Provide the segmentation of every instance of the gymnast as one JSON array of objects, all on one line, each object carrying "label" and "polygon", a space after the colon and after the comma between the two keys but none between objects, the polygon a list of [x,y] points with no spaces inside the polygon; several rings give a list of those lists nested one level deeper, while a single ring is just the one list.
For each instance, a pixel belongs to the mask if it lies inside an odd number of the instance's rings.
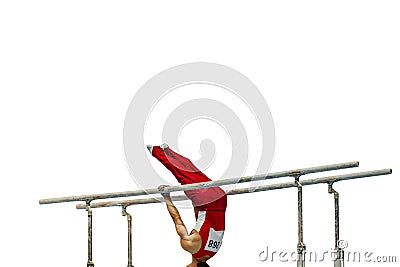
[{"label": "gymnast", "polygon": [[[173,203],[169,193],[161,193],[165,201],[169,213],[175,225],[176,231],[180,238],[181,247],[192,255],[192,262],[186,267],[208,267],[207,261],[217,253],[221,246],[225,228],[225,213],[227,205],[227,197],[223,189],[219,187],[203,188],[204,189],[187,190],[184,192],[193,204],[196,221],[194,229],[189,233],[185,225],[182,220],[178,210]],[[170,170],[177,180],[181,185],[212,181],[208,177],[197,168],[190,160],[175,152],[166,144],[159,146],[152,146],[148,145],[147,147],[151,154],[157,159],[169,170]],[[167,185],[160,185],[158,189],[163,192]]]}]

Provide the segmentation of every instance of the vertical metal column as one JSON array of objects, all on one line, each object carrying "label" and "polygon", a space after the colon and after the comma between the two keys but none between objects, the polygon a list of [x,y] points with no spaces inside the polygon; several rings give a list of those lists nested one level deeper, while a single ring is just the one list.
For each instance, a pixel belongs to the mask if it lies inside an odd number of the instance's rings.
[{"label": "vertical metal column", "polygon": [[126,206],[122,206],[122,216],[126,216],[127,217],[128,229],[128,263],[127,267],[133,267],[132,262],[132,217],[126,210],[127,207]]},{"label": "vertical metal column", "polygon": [[335,216],[335,248],[334,252],[335,254],[334,263],[334,267],[344,267],[344,250],[339,245],[339,193],[335,190],[333,188],[333,182],[329,182],[328,185],[328,191],[330,194],[334,194],[334,198]]},{"label": "vertical metal column", "polygon": [[87,267],[94,267],[94,263],[92,260],[92,210],[90,206],[90,200],[86,201],[86,210],[88,214],[88,256]]},{"label": "vertical metal column", "polygon": [[297,258],[297,267],[304,267],[305,265],[305,256],[306,246],[303,241],[303,215],[302,190],[302,186],[299,180],[300,176],[301,175],[297,175],[296,177],[295,175],[295,182],[297,186],[298,192],[298,231]]}]

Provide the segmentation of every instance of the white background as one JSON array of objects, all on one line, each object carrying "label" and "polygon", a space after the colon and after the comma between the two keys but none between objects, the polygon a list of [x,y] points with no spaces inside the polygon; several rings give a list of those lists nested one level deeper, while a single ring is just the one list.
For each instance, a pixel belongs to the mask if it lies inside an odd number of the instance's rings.
[{"label": "white background", "polygon": [[[0,163],[1,190],[0,265],[61,266],[86,266],[86,215],[84,211],[76,211],[73,203],[44,206],[38,204],[39,198],[129,190],[137,188],[124,163],[122,136],[125,113],[134,94],[143,83],[162,70],[180,64],[199,61],[220,63],[236,69],[251,79],[263,93],[273,114],[276,130],[276,154],[272,169],[276,171],[356,160],[360,161],[360,170],[394,168],[393,175],[345,182],[335,185],[341,194],[341,238],[347,240],[351,251],[372,251],[377,255],[395,255],[400,262],[398,249],[399,231],[398,225],[399,183],[397,173],[399,162],[398,91],[400,87],[400,4],[396,1],[230,1],[143,1],[139,4],[126,1],[1,1],[0,8]],[[296,190],[290,189],[231,197],[227,214],[227,229],[223,245],[218,255],[209,262],[211,266],[294,266],[294,263],[260,262],[257,255],[268,245],[270,249],[295,251],[297,241]],[[181,250],[172,224],[163,205],[148,205],[129,208],[134,220],[134,266],[184,266],[189,263],[190,255]],[[126,266],[126,221],[118,208],[94,210],[94,266]],[[333,247],[333,205],[325,184],[304,189],[305,242],[308,249],[322,252]],[[182,215],[189,228],[194,224],[191,210],[182,210]],[[347,263],[347,266],[393,266],[397,264],[359,263]],[[331,266],[330,262],[306,264],[310,266]]]}]

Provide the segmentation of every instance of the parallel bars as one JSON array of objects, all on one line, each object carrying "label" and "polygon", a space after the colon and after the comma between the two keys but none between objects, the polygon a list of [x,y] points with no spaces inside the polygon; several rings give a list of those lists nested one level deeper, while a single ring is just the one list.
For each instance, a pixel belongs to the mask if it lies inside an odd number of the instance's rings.
[{"label": "parallel bars", "polygon": [[[285,177],[293,177],[295,182],[290,182],[238,189],[228,191],[226,195],[233,195],[297,187],[298,193],[298,224],[297,267],[304,267],[306,262],[304,258],[306,247],[303,241],[303,226],[302,193],[302,187],[306,185],[311,185],[324,183],[328,183],[328,192],[334,194],[335,206],[335,247],[336,257],[334,263],[334,267],[344,267],[344,261],[343,257],[344,253],[343,249],[338,247],[339,235],[339,193],[332,188],[333,183],[346,180],[392,174],[392,169],[386,169],[340,175],[330,176],[299,181],[300,176],[312,173],[322,172],[350,168],[359,166],[359,161],[351,162],[299,169],[288,171],[227,179],[209,182],[167,187],[163,192],[172,192],[189,190],[219,186],[270,179]],[[92,256],[92,208],[120,206],[122,209],[122,215],[127,217],[128,225],[128,267],[133,267],[132,262],[132,216],[125,210],[128,206],[141,204],[160,203],[165,199],[159,197],[128,200],[91,203],[93,200],[134,196],[148,195],[162,193],[156,188],[151,189],[99,194],[85,195],[43,199],[38,202],[41,204],[47,204],[80,201],[85,201],[84,205],[80,204],[76,205],[76,209],[86,209],[88,213],[88,256],[87,267],[94,267]],[[172,201],[179,201],[189,199],[184,195],[172,196]]]}]

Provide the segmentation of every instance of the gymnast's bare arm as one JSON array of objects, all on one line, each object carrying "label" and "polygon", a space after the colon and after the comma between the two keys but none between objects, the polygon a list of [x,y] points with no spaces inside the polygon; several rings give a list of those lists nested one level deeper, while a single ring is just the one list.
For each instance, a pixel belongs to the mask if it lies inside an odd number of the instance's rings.
[{"label": "gymnast's bare arm", "polygon": [[[201,243],[202,241],[200,235],[197,231],[193,231],[189,234],[185,225],[182,220],[178,210],[175,206],[172,201],[169,193],[162,193],[163,198],[164,197],[167,208],[170,215],[175,225],[176,232],[180,237],[180,243],[182,248],[192,254],[196,253],[201,247]],[[162,185],[163,186],[159,186],[159,191],[163,191],[166,186]]]}]

